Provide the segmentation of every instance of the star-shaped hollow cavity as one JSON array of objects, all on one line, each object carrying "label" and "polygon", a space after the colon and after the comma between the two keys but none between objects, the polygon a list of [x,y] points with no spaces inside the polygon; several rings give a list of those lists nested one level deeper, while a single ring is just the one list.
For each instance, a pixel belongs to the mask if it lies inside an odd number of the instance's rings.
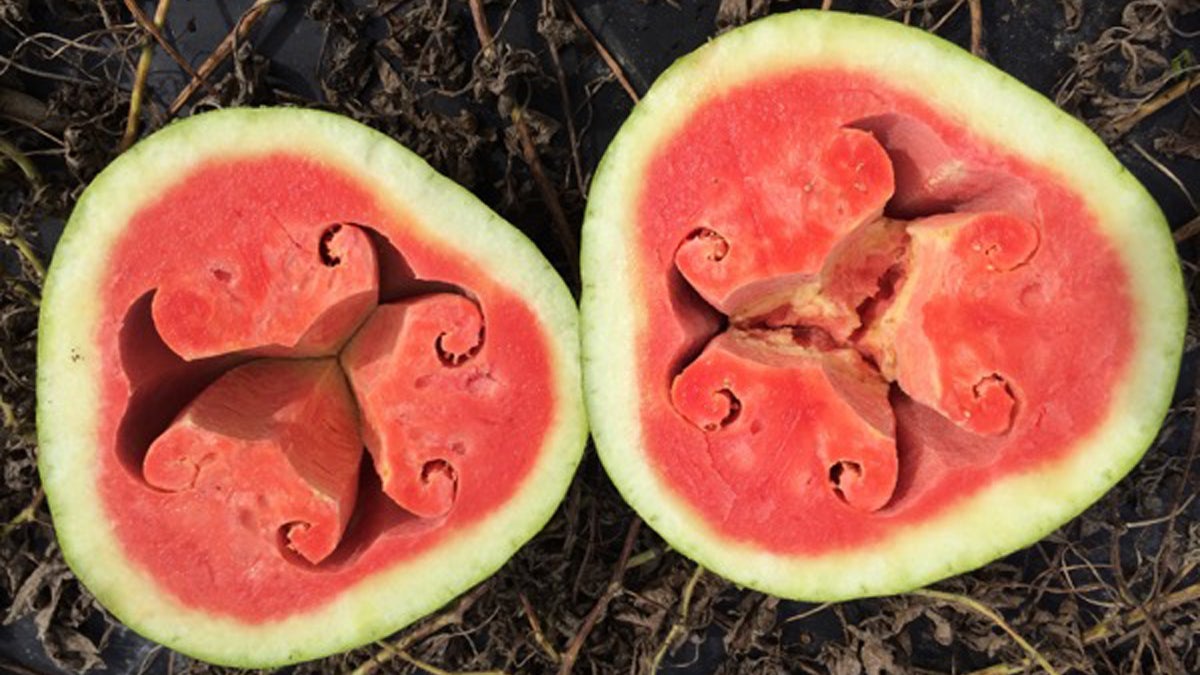
[{"label": "star-shaped hollow cavity", "polygon": [[[399,506],[418,518],[445,518],[455,505],[463,456],[499,432],[498,390],[504,385],[491,375],[484,346],[484,315],[476,302],[442,284],[413,285],[422,294],[380,304],[380,262],[371,234],[357,225],[337,224],[323,230],[270,228],[255,246],[227,246],[219,255],[164,278],[152,300],[153,327],[162,343],[178,357],[196,364],[230,363],[226,370],[187,404],[151,444],[142,461],[142,475],[151,488],[178,495],[199,509],[224,513],[234,525],[254,532],[287,559],[302,564],[319,564],[333,554],[353,521],[363,485],[378,485]],[[380,481],[365,480],[361,472],[374,470]]]},{"label": "star-shaped hollow cavity", "polygon": [[674,257],[677,270],[703,299],[727,317],[728,326],[676,375],[670,391],[675,410],[704,432],[714,468],[732,484],[788,466],[801,490],[829,490],[850,507],[869,512],[888,506],[897,482],[896,422],[889,394],[895,389],[975,435],[995,436],[1007,433],[1020,411],[1020,388],[1005,372],[1002,345],[982,328],[981,303],[1006,275],[1028,263],[1040,246],[1038,227],[1028,217],[990,208],[903,219],[894,217],[895,183],[904,185],[900,211],[937,203],[946,190],[921,181],[941,181],[956,190],[963,187],[922,163],[928,177],[905,165],[906,157],[890,155],[874,134],[890,134],[901,142],[915,131],[880,117],[873,132],[845,127],[792,163],[776,190],[793,190],[782,202],[793,205],[789,227],[760,232],[755,223],[722,221],[718,205],[679,244]]}]

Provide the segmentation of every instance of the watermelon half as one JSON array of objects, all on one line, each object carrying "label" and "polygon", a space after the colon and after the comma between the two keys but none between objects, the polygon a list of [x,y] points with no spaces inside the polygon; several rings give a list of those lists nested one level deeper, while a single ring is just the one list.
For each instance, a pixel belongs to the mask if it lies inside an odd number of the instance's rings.
[{"label": "watermelon half", "polygon": [[802,10],[772,17],[728,33],[680,60],[658,80],[621,129],[596,172],[584,228],[582,313],[585,389],[594,438],[605,467],[625,498],[674,548],[738,583],[791,599],[830,600],[902,592],[972,568],[1036,541],[1095,501],[1132,467],[1156,435],[1172,395],[1181,355],[1186,309],[1179,265],[1165,219],[1149,195],[1085,127],[1009,76],[932,35],[881,19]]},{"label": "watermelon half", "polygon": [[82,195],[57,248],[42,300],[39,350],[38,411],[41,473],[64,556],[84,583],[114,615],[145,636],[210,662],[243,666],[275,665],[309,659],[367,643],[422,617],[497,569],[548,520],[565,492],[586,440],[574,302],[562,280],[528,240],[466,192],[389,138],[345,118],[314,111],[266,109],[212,112],[174,124],[121,155]]}]

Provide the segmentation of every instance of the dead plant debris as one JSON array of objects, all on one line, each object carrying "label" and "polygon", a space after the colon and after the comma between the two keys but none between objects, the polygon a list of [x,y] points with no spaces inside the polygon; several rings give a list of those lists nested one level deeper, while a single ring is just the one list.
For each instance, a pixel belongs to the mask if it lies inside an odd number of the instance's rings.
[{"label": "dead plant debris", "polygon": [[[179,114],[229,105],[294,104],[337,110],[398,139],[524,229],[568,278],[574,276],[574,251],[588,180],[605,142],[592,125],[595,102],[606,87],[625,106],[636,96],[600,29],[568,0],[315,0],[303,7],[304,20],[317,23],[323,39],[313,98],[286,78],[256,30],[286,9],[270,0],[241,2],[243,14],[185,73],[161,47],[190,27],[166,22],[159,36],[121,0],[0,0],[0,335],[0,441],[4,454],[0,500],[0,595],[6,602],[3,624],[28,626],[48,658],[34,665],[0,653],[0,670],[86,672],[104,664],[113,642],[139,640],[106,616],[62,563],[36,473],[34,405],[38,296],[55,235],[84,185],[119,152],[135,95],[144,134]],[[499,573],[435,616],[381,643],[290,669],[294,673],[358,672],[507,673],[867,673],[1197,673],[1200,667],[1200,468],[1195,465],[1200,432],[1194,424],[1200,381],[1196,365],[1197,325],[1192,321],[1182,389],[1156,444],[1136,470],[1100,503],[1045,540],[992,565],[938,585],[933,592],[828,605],[784,601],[734,587],[668,549],[619,499],[593,455],[586,459],[566,501],[546,529]],[[1058,102],[1112,141],[1159,118],[1163,95],[1188,106],[1196,76],[1195,56],[1184,48],[1196,4],[1187,0],[1131,0],[1110,25],[1088,31],[1091,3],[1062,0],[1057,15],[1076,43],[1056,94]],[[954,36],[982,52],[982,29],[1005,4],[954,0],[879,0],[869,10]],[[1198,124],[1192,111],[1182,125],[1161,128],[1145,145],[1179,161],[1200,159]],[[146,648],[139,663],[107,665],[154,673],[225,673],[159,648]],[[713,1],[717,31],[791,4],[763,0]],[[139,94],[133,78],[143,46],[181,74],[174,87],[150,77]],[[1196,295],[1195,252],[1184,249],[1188,288]],[[1172,225],[1194,232],[1195,213]],[[534,31],[517,30],[518,17],[535,20]]]}]

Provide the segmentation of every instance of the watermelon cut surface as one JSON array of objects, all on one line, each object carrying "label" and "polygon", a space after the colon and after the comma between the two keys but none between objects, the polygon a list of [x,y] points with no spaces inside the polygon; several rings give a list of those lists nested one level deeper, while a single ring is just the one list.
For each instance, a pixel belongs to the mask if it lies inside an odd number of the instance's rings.
[{"label": "watermelon cut surface", "polygon": [[223,110],[176,123],[134,147],[102,173],[82,196],[55,254],[41,309],[38,396],[40,468],[62,550],[73,570],[115,616],[147,637],[210,662],[243,666],[275,665],[314,658],[375,640],[429,613],[496,570],[549,519],[566,489],[586,441],[574,303],[564,283],[529,241],[463,190],[385,136],[341,117],[309,110]]},{"label": "watermelon cut surface", "polygon": [[983,564],[1041,538],[1096,500],[1128,471],[1154,439],[1169,404],[1181,356],[1186,310],[1179,266],[1165,219],[1149,195],[1086,128],[1013,79],[936,37],[885,20],[802,10],[765,19],[728,33],[677,62],[657,81],[614,139],[594,179],[583,234],[583,335],[586,397],[596,445],[604,465],[625,498],[673,547],[736,582],[784,597],[826,601],[906,591]]}]

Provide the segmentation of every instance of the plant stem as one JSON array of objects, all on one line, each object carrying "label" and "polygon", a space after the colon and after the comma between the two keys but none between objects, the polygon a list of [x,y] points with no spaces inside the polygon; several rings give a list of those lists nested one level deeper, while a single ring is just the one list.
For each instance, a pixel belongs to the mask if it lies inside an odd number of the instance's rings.
[{"label": "plant stem", "polygon": [[959,605],[986,617],[998,626],[1029,654],[1048,675],[1061,675],[1039,651],[1017,633],[1003,618],[998,612],[971,598],[963,595],[927,589],[912,590],[912,594],[943,602]]},{"label": "plant stem", "polygon": [[[148,76],[153,57],[154,43],[153,37],[148,35],[144,41],[137,65],[130,100],[130,106],[125,131],[119,146],[119,151],[124,152],[136,141],[139,129],[142,104]],[[171,0],[159,0],[154,14],[153,25],[160,30],[164,24]],[[131,4],[132,0],[126,3]]]},{"label": "plant stem", "polygon": [[627,531],[622,549],[608,585],[596,603],[586,616],[579,630],[573,638],[564,654],[558,675],[570,675],[588,635],[599,621],[611,600],[622,590],[622,582],[632,550],[642,523],[641,519],[635,516]]}]

